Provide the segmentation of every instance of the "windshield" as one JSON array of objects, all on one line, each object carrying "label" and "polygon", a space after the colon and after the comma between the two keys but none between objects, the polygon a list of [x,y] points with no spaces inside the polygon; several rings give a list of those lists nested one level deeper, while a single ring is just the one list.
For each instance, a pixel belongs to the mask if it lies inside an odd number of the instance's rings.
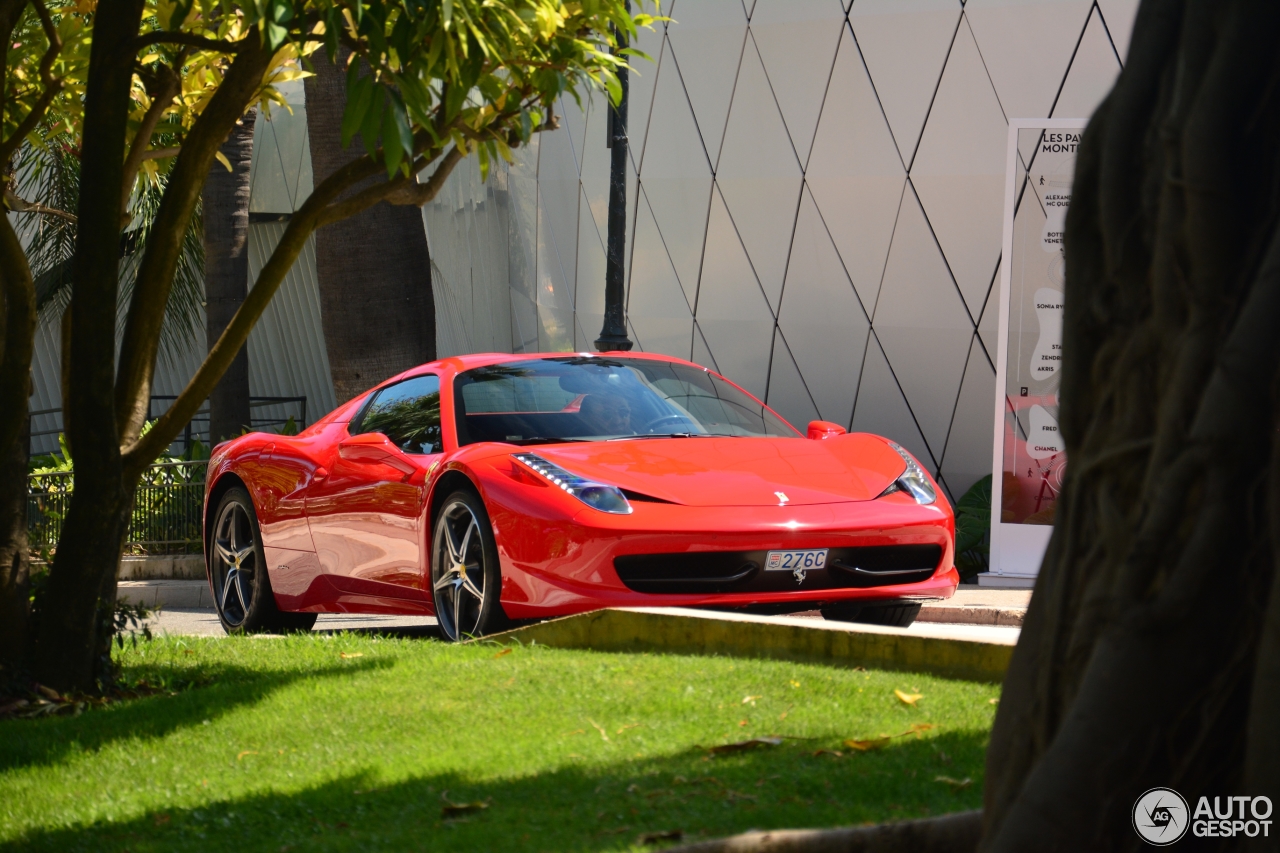
[{"label": "windshield", "polygon": [[799,437],[797,433],[778,416],[730,384],[700,368],[654,360],[617,357],[572,357],[516,361],[474,369],[457,375],[454,394],[459,445],[488,441],[528,444],[568,441],[596,441],[661,436],[744,436]]}]

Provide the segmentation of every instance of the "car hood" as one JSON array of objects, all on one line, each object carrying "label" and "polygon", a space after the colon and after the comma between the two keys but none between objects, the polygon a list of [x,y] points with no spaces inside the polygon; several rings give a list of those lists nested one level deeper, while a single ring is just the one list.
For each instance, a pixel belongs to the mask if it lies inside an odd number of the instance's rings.
[{"label": "car hood", "polygon": [[529,450],[580,476],[667,501],[692,506],[765,506],[817,504],[870,500],[880,495],[905,469],[903,459],[882,439],[868,434],[853,434],[821,440],[801,438],[683,438],[643,439],[536,447]]}]

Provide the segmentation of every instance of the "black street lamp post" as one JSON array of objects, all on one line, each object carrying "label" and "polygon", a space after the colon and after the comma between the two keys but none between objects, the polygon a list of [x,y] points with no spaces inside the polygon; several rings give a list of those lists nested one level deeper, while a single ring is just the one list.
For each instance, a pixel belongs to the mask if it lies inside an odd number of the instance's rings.
[{"label": "black street lamp post", "polygon": [[[606,133],[606,146],[611,149],[604,320],[600,336],[594,343],[598,351],[630,351],[634,345],[627,335],[624,304],[624,266],[626,211],[626,172],[628,152],[627,121],[628,73],[624,70],[619,73],[621,96],[619,104],[609,106]],[[619,33],[617,51],[624,50],[627,46],[625,34]]]}]

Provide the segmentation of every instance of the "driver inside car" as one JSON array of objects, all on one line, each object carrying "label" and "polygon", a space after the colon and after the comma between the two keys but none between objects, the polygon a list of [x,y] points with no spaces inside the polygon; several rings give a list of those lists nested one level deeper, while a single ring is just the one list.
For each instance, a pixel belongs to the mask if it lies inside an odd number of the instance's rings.
[{"label": "driver inside car", "polygon": [[636,434],[631,424],[631,410],[627,401],[620,396],[609,394],[590,394],[582,400],[579,410],[583,421],[591,435],[629,435]]}]

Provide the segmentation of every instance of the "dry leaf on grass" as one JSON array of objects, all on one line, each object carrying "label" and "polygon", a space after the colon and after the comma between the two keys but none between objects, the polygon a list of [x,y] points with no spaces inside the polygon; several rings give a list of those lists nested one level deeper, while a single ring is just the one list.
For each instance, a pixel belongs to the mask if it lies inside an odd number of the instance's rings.
[{"label": "dry leaf on grass", "polygon": [[246,750],[241,752],[237,755],[237,761],[241,760],[245,757],[249,755],[256,755],[260,754],[256,751],[250,750]]},{"label": "dry leaf on grass", "polygon": [[513,649],[508,647],[496,653],[493,657],[498,658],[512,653]]},{"label": "dry leaf on grass", "polygon": [[992,705],[998,705],[1000,699],[996,698],[992,698],[988,700],[988,703]]},{"label": "dry leaf on grass", "polygon": [[749,695],[742,698],[741,704],[745,705],[749,703],[754,706],[756,700],[763,698],[763,695]]},{"label": "dry leaf on grass", "polygon": [[588,717],[588,722],[599,732],[602,738],[606,742],[610,740],[605,729],[593,720]]},{"label": "dry leaf on grass", "polygon": [[956,792],[966,789],[972,785],[972,779],[967,777],[961,780],[959,780],[946,776],[936,776],[934,781],[946,784]]},{"label": "dry leaf on grass", "polygon": [[881,748],[889,743],[891,739],[888,735],[883,737],[862,740],[852,739],[848,739],[843,742],[846,747],[860,751],[868,751]]},{"label": "dry leaf on grass", "polygon": [[843,752],[836,750],[820,749],[812,753],[813,757],[819,757],[823,755],[830,755],[836,758],[842,758],[844,754]]},{"label": "dry leaf on grass", "polygon": [[923,697],[923,694],[915,693],[908,694],[899,689],[895,689],[894,694],[901,702],[912,707],[916,707],[917,702]]},{"label": "dry leaf on grass", "polygon": [[617,728],[616,734],[620,734],[627,730],[639,727],[643,724],[635,723],[631,724],[625,724],[618,729]]},{"label": "dry leaf on grass", "polygon": [[683,839],[684,835],[683,830],[673,830],[644,833],[638,837],[637,843],[643,845],[652,845],[668,841],[678,841]]},{"label": "dry leaf on grass", "polygon": [[350,659],[363,657],[365,654],[357,652],[355,653],[346,653],[344,652],[339,654],[342,659]]},{"label": "dry leaf on grass", "polygon": [[774,736],[754,738],[747,740],[705,748],[708,752],[714,755],[734,753],[754,749],[765,746],[777,746],[783,744],[783,738]]},{"label": "dry leaf on grass", "polygon": [[492,799],[467,803],[458,803],[451,801],[447,798],[448,790],[441,793],[442,808],[441,813],[443,819],[451,819],[483,810],[489,808]]},{"label": "dry leaf on grass", "polygon": [[905,731],[895,735],[886,735],[882,734],[876,738],[860,740],[854,739],[844,740],[844,746],[860,751],[867,751],[880,748],[886,745],[894,738],[914,734],[918,735],[922,732],[935,728],[934,724],[924,723],[916,723]]}]

